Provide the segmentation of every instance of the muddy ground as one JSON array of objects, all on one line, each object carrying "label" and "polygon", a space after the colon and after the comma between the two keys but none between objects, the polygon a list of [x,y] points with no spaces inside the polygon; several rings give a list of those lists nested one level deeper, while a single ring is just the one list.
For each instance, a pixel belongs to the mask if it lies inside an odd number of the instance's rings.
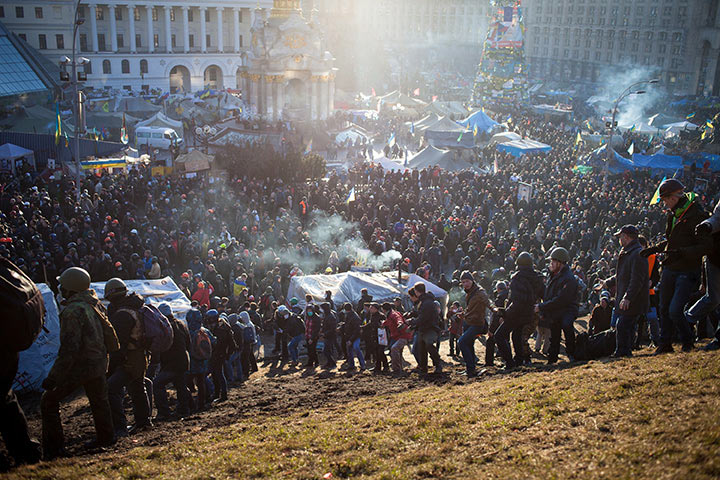
[{"label": "muddy ground", "polygon": [[[433,384],[460,384],[470,381],[479,382],[501,373],[495,368],[484,369],[484,374],[476,380],[468,380],[460,373],[465,370],[458,358],[450,357],[448,341],[442,341],[441,354],[444,364],[444,373],[422,375],[414,373],[397,376],[388,373],[376,374],[366,370],[349,373],[336,369],[328,371],[321,369],[305,370],[301,365],[296,367],[276,361],[258,362],[259,371],[243,384],[230,388],[228,401],[214,405],[208,410],[180,419],[156,423],[153,429],[119,439],[114,448],[117,452],[140,446],[155,446],[173,443],[201,431],[218,428],[239,422],[257,422],[265,416],[277,416],[292,412],[323,408],[342,409],[343,405],[360,397],[392,394]],[[83,445],[94,438],[94,428],[87,398],[80,389],[72,398],[62,404],[61,411],[68,453],[75,456],[93,455]],[[41,426],[38,394],[19,397],[29,421],[31,434],[40,440]],[[532,366],[518,369],[508,375],[522,375],[538,369],[553,368],[565,368],[568,364],[562,362],[556,366],[546,367],[543,355],[537,355]],[[0,472],[11,466],[3,447],[0,451]],[[407,371],[416,366],[408,348],[403,354],[408,363]],[[478,347],[476,342],[476,352],[480,359],[484,358],[484,346]],[[127,401],[127,420],[132,423],[132,409]],[[170,390],[171,406],[174,406],[174,390]],[[262,341],[269,346],[271,338]],[[478,372],[484,368],[478,365]],[[501,364],[496,358],[496,366]],[[531,338],[530,345],[535,345]]]}]

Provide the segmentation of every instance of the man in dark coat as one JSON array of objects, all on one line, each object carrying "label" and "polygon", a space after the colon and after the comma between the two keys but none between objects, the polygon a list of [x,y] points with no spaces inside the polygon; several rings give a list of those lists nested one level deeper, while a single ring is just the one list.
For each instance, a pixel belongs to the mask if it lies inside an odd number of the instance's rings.
[{"label": "man in dark coat", "polygon": [[640,256],[641,247],[638,241],[639,230],[633,225],[624,225],[616,234],[622,247],[618,260],[615,278],[616,292],[616,312],[618,316],[616,327],[616,349],[613,356],[618,357],[631,356],[633,337],[639,316],[645,314],[649,308],[649,292],[648,288],[649,276],[649,270],[647,258]]},{"label": "man in dark coat", "polygon": [[227,379],[224,371],[226,362],[237,348],[232,329],[226,320],[224,314],[221,318],[216,309],[210,309],[206,314],[206,323],[209,329],[217,339],[216,343],[213,346],[212,354],[210,360],[209,367],[214,387],[214,403],[222,402],[227,400]]},{"label": "man in dark coat", "polygon": [[321,333],[324,343],[323,353],[326,359],[326,363],[323,367],[330,369],[335,367],[336,363],[334,350],[337,340],[337,326],[338,322],[337,317],[333,311],[329,302],[324,302],[319,305],[323,313],[322,320]]},{"label": "man in dark coat", "polygon": [[517,263],[518,269],[511,277],[508,296],[509,302],[503,315],[504,321],[494,334],[499,352],[505,362],[506,368],[513,368],[516,364],[511,353],[509,340],[512,335],[516,358],[524,363],[531,361],[526,356],[523,346],[522,331],[523,327],[531,323],[533,319],[533,308],[543,288],[543,277],[533,269],[533,257],[527,252],[523,252],[518,256]]},{"label": "man in dark coat", "polygon": [[183,322],[175,318],[169,304],[163,303],[158,306],[158,310],[169,319],[173,330],[173,342],[169,350],[159,355],[160,370],[153,380],[153,392],[158,413],[157,419],[162,420],[170,418],[171,414],[169,406],[166,385],[171,382],[176,387],[178,404],[176,414],[181,417],[188,414],[190,410],[190,394],[187,387],[186,374],[189,370],[190,363],[189,352],[191,347],[189,331]]},{"label": "man in dark coat", "polygon": [[418,334],[418,370],[422,373],[427,373],[427,358],[429,354],[433,362],[435,373],[442,373],[442,366],[438,351],[435,345],[438,339],[440,329],[439,310],[433,294],[426,291],[426,287],[424,283],[418,282],[413,287],[418,296],[419,300],[418,313],[416,325],[416,329]]},{"label": "man in dark coat", "polygon": [[361,330],[361,319],[353,309],[351,303],[346,303],[343,309],[345,314],[344,319],[344,334],[346,339],[347,361],[343,368],[351,371],[355,370],[354,359],[357,356],[360,366],[361,371],[365,369],[365,360],[360,348]]},{"label": "man in dark coat", "polygon": [[577,295],[578,291],[578,282],[568,265],[570,257],[566,249],[562,247],[557,247],[551,252],[550,271],[551,275],[545,289],[544,300],[535,307],[535,312],[546,318],[550,326],[551,333],[550,348],[548,356],[548,364],[557,363],[560,347],[561,333],[565,335],[565,347],[569,360],[573,361],[575,338],[574,323],[578,313]]},{"label": "man in dark coat", "polygon": [[659,354],[672,352],[673,331],[676,331],[684,352],[692,350],[694,345],[694,337],[684,311],[692,293],[699,287],[703,256],[711,250],[712,239],[707,236],[696,236],[695,228],[708,217],[694,193],[685,193],[683,185],[677,179],[667,179],[659,186],[659,196],[669,211],[666,225],[665,240],[657,245],[641,250],[640,254],[645,257],[655,253],[664,253],[659,291],[660,303],[660,344],[654,353]]}]

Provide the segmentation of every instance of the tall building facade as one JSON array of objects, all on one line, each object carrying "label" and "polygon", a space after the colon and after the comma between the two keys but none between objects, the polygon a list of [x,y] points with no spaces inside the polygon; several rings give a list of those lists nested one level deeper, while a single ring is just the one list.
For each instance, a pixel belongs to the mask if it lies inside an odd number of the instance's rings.
[{"label": "tall building facade", "polygon": [[[81,1],[78,15],[85,21],[79,26],[76,48],[79,54],[90,60],[87,85],[97,88],[110,87],[138,90],[160,88],[166,91],[195,91],[206,87],[217,88],[240,88],[242,68],[248,65],[247,53],[250,46],[252,26],[258,16],[265,17],[273,4],[272,0],[232,0],[152,2],[137,0],[101,1]],[[0,5],[0,19],[8,28],[55,62],[71,53],[75,2],[71,0],[4,0]]]},{"label": "tall building facade", "polygon": [[523,6],[526,29],[526,51],[532,80],[557,80],[590,86],[602,84],[619,69],[641,68],[659,78],[669,93],[681,95],[720,95],[720,19],[718,15],[718,0],[524,0]]}]

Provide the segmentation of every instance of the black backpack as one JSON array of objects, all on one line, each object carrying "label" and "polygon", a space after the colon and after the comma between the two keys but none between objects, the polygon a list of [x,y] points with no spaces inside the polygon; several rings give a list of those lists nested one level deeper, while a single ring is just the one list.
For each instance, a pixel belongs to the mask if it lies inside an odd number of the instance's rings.
[{"label": "black backpack", "polygon": [[34,283],[20,269],[7,259],[0,257],[0,348],[16,352],[28,349],[33,343],[44,326],[45,307],[42,295]]}]

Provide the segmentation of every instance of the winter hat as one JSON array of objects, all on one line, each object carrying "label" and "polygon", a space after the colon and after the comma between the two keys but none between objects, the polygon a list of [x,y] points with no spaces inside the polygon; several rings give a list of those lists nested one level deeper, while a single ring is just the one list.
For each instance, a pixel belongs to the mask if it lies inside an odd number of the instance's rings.
[{"label": "winter hat", "polygon": [[474,279],[470,271],[466,270],[462,272],[460,276],[460,280],[470,280],[474,282]]}]

